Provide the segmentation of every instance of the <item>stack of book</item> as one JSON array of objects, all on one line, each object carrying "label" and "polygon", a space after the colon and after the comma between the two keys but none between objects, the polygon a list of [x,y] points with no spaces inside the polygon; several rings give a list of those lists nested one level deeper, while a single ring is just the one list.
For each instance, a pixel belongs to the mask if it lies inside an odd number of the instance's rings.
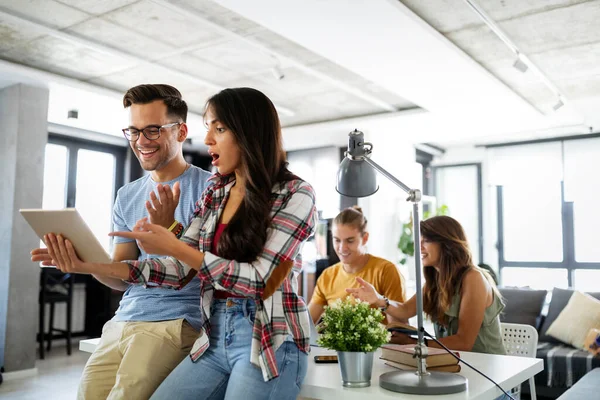
[{"label": "stack of book", "polygon": [[[416,370],[418,359],[413,357],[415,345],[411,344],[407,345],[388,344],[381,347],[382,354],[381,357],[385,362],[386,365],[404,370]],[[428,355],[426,359],[426,368],[431,371],[454,372],[459,372],[461,369],[457,359],[443,349],[427,347]],[[459,356],[459,352],[454,352],[455,356]]]}]

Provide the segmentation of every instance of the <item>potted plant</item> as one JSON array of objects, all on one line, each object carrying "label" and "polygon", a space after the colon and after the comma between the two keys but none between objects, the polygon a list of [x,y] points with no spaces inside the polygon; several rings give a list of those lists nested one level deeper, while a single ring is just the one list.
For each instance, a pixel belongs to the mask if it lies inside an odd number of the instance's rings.
[{"label": "potted plant", "polygon": [[[399,262],[403,265],[407,263],[409,257],[414,257],[415,244],[414,243],[413,229],[412,212],[409,217],[409,221],[403,224],[401,234],[397,246],[401,253],[402,253],[402,257]],[[433,212],[425,211],[423,214],[423,219],[426,219],[432,216],[441,215],[448,215],[449,211],[448,206],[442,205]]]},{"label": "potted plant", "polygon": [[369,304],[349,296],[344,300],[339,299],[331,306],[326,306],[321,322],[317,329],[322,333],[317,343],[322,347],[337,351],[340,367],[343,386],[350,387],[365,387],[370,386],[374,351],[382,345],[389,342],[391,335],[382,323],[384,316],[378,308],[371,308]]}]

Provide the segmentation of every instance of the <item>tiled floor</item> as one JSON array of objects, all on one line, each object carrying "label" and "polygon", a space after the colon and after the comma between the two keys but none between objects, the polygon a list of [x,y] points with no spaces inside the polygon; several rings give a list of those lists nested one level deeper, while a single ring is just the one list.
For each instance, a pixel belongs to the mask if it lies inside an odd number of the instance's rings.
[{"label": "tiled floor", "polygon": [[89,353],[85,353],[78,350],[78,342],[74,343],[71,356],[67,356],[65,346],[56,346],[53,344],[52,352],[46,354],[45,360],[39,360],[35,363],[38,370],[37,376],[17,379],[5,380],[0,386],[0,399],[5,400],[37,400],[41,399],[56,400],[70,400],[76,398],[77,389],[80,377],[85,364],[90,355]]}]

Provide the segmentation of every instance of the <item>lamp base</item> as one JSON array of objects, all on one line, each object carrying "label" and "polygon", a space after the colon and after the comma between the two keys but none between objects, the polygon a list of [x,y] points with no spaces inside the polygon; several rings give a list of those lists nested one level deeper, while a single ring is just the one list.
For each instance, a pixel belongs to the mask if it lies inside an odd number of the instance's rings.
[{"label": "lamp base", "polygon": [[381,375],[379,381],[380,386],[385,389],[396,392],[412,394],[429,395],[451,394],[461,392],[467,390],[467,379],[460,375],[454,373],[433,371],[424,376],[418,376],[416,372],[410,371],[391,371]]}]

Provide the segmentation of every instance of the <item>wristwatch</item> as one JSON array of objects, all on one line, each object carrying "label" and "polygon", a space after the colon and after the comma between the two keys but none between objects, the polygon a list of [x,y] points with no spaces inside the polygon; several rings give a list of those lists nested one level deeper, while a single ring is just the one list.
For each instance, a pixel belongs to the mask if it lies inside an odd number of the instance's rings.
[{"label": "wristwatch", "polygon": [[389,299],[387,297],[383,296],[381,296],[381,299],[383,299],[385,303],[385,306],[378,308],[383,312],[385,312],[390,305]]}]

